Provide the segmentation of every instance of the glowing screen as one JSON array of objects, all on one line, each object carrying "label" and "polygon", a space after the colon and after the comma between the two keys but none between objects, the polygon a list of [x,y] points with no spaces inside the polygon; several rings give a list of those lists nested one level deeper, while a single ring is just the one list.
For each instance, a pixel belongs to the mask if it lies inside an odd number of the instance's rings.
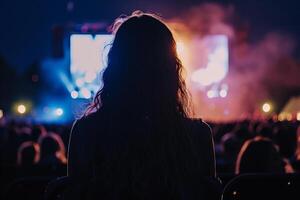
[{"label": "glowing screen", "polygon": [[[102,87],[101,76],[102,72],[105,68],[107,60],[107,54],[110,48],[114,36],[106,34],[90,35],[92,34],[72,34],[70,37],[70,58],[71,64],[70,68],[74,89],[70,90],[70,94],[72,98],[84,98],[89,99]],[[189,68],[192,82],[201,86],[204,87],[216,84],[223,80],[227,76],[229,64],[228,39],[225,35],[211,35],[204,37],[195,37],[188,45],[177,41],[177,49],[179,54],[185,64],[185,67]]]},{"label": "glowing screen", "polygon": [[72,98],[84,98],[88,99],[92,97],[98,90],[102,86],[101,77],[101,73],[105,68],[107,60],[107,55],[109,51],[111,44],[113,40],[113,36],[106,34],[93,35],[89,34],[72,34],[70,37],[70,69],[73,81],[76,86],[74,91],[71,91]]},{"label": "glowing screen", "polygon": [[228,38],[224,35],[211,35],[200,39],[195,39],[193,42],[193,48],[194,46],[193,52],[200,55],[193,57],[195,58],[193,62],[197,67],[194,66],[194,70],[193,70],[191,78],[193,82],[197,83],[203,86],[208,86],[212,84],[217,83],[224,79],[228,72],[229,61],[228,42]]}]

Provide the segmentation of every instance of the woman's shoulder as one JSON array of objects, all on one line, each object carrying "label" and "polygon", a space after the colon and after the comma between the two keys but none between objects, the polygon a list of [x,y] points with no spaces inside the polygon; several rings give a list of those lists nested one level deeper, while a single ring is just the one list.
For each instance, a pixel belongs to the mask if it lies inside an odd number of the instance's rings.
[{"label": "woman's shoulder", "polygon": [[84,115],[79,118],[77,118],[73,124],[73,129],[90,129],[102,122],[101,117],[101,115],[97,112],[92,113],[87,115]]},{"label": "woman's shoulder", "polygon": [[212,133],[210,126],[205,122],[202,119],[198,118],[187,118],[184,120],[186,125],[191,132],[200,136],[208,137],[207,136],[211,137],[211,131]]},{"label": "woman's shoulder", "polygon": [[74,123],[73,124],[71,131],[71,135],[70,135],[73,141],[77,141],[81,143],[88,142],[94,138],[95,137],[95,133],[98,129],[103,123],[101,119],[97,113],[93,113],[88,115],[80,117],[81,118],[76,119]]},{"label": "woman's shoulder", "polygon": [[203,164],[203,174],[215,177],[216,174],[215,169],[216,169],[215,164],[215,157],[214,148],[213,135],[210,126],[205,122],[201,119],[187,119],[186,122],[187,126],[188,126],[190,131],[188,131],[193,145],[194,145],[197,153],[198,153],[199,157],[199,158]]}]

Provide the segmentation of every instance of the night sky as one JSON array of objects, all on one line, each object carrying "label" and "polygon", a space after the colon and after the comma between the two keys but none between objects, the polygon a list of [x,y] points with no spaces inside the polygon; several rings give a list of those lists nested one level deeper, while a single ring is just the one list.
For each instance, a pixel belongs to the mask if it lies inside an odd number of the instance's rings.
[{"label": "night sky", "polygon": [[[113,19],[123,13],[128,14],[132,11],[137,9],[159,13],[165,18],[172,17],[184,11],[193,6],[198,5],[204,2],[215,2],[227,5],[234,5],[236,16],[250,25],[250,39],[255,40],[260,38],[264,33],[272,31],[278,31],[291,36],[296,39],[299,53],[300,33],[300,5],[299,1],[295,1],[287,0],[283,1],[273,0],[226,0],[212,1],[190,0],[167,0],[163,1],[153,0],[132,0],[128,1],[122,0],[111,0],[107,1],[95,0],[75,0],[71,1],[65,0],[0,0],[0,31],[1,35],[0,40],[0,55],[5,58],[8,63],[20,70],[24,69],[29,65],[46,57],[51,55],[51,27],[56,24],[65,24],[69,22],[79,23],[83,22],[104,21],[112,22]],[[67,4],[74,6],[72,12],[67,11]]]}]

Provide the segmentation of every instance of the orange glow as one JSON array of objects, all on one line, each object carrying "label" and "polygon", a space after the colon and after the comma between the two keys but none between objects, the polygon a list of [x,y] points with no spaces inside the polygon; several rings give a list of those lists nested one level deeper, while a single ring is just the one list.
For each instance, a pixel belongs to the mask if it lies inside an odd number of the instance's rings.
[{"label": "orange glow", "polygon": [[296,118],[299,122],[300,120],[300,112],[297,112]]}]

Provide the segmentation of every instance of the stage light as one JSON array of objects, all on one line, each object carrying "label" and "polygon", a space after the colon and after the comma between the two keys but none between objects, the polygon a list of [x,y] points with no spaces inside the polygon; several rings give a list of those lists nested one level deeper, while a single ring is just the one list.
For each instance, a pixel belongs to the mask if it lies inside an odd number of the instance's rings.
[{"label": "stage light", "polygon": [[58,116],[62,116],[63,114],[64,113],[62,108],[56,108],[55,111],[55,115]]},{"label": "stage light", "polygon": [[290,113],[286,112],[283,112],[279,114],[278,119],[280,121],[285,121],[283,120],[292,121],[293,117],[294,116]]},{"label": "stage light", "polygon": [[300,112],[297,112],[296,117],[297,120],[300,121]]},{"label": "stage light", "polygon": [[287,121],[292,121],[293,117],[291,113],[287,113],[286,116]]},{"label": "stage light", "polygon": [[17,112],[20,114],[25,114],[26,112],[26,106],[22,104],[21,104],[17,106]]},{"label": "stage light", "polygon": [[214,98],[218,96],[217,92],[213,90],[209,90],[208,92],[207,90],[207,97],[210,98]]},{"label": "stage light", "polygon": [[84,84],[84,80],[80,78],[76,80],[76,84],[78,87],[82,87]]},{"label": "stage light", "polygon": [[0,119],[3,118],[4,114],[3,110],[0,109]]},{"label": "stage light", "polygon": [[74,89],[74,85],[71,81],[69,77],[67,76],[65,72],[60,71],[59,73],[58,71],[58,76],[69,92],[73,91]]},{"label": "stage light", "polygon": [[270,112],[272,108],[270,104],[268,103],[264,103],[262,106],[262,111],[266,113],[269,113]]},{"label": "stage light", "polygon": [[225,98],[227,95],[227,90],[223,89],[222,90],[221,89],[219,93],[220,97]]},{"label": "stage light", "polygon": [[82,96],[87,99],[91,98],[91,92],[86,88],[82,88],[81,93],[82,91]]},{"label": "stage light", "polygon": [[285,119],[285,113],[280,113],[278,116],[278,120],[280,121],[284,121]]},{"label": "stage light", "polygon": [[74,99],[78,98],[78,94],[79,95],[77,91],[75,91],[75,90],[71,92],[71,97]]}]

